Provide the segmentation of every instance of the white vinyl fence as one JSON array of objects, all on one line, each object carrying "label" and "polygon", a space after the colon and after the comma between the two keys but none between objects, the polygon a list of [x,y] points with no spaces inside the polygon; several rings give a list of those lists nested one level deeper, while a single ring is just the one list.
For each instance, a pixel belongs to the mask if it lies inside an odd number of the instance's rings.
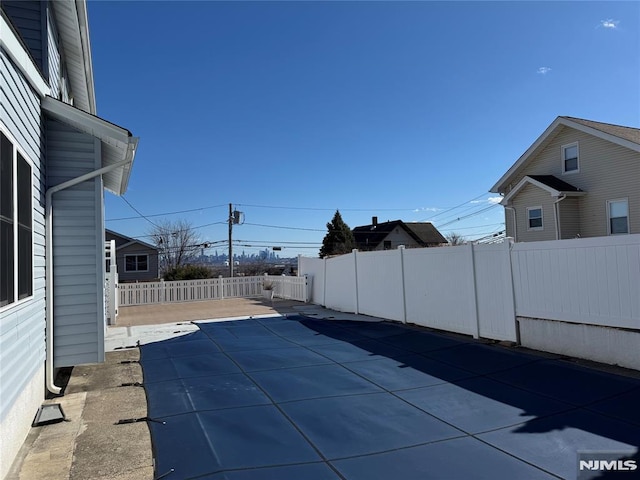
[{"label": "white vinyl fence", "polygon": [[515,244],[512,251],[513,273],[517,316],[522,317],[536,318],[640,330],[640,235],[623,235],[619,236]]},{"label": "white vinyl fence", "polygon": [[249,277],[218,278],[194,280],[128,283],[118,284],[119,300],[119,306],[127,306],[214,300],[228,298],[241,298],[261,296],[263,283],[267,282],[274,285],[274,297],[304,301],[308,301],[310,294],[309,288],[310,280],[304,277],[270,276],[253,276]]},{"label": "white vinyl fence", "polygon": [[341,311],[360,313],[489,339],[518,341],[516,318],[522,317],[640,330],[640,234],[582,239],[512,244],[510,240],[499,244],[398,250],[377,252],[357,252],[326,259],[300,258],[299,272],[314,277],[311,302]]}]

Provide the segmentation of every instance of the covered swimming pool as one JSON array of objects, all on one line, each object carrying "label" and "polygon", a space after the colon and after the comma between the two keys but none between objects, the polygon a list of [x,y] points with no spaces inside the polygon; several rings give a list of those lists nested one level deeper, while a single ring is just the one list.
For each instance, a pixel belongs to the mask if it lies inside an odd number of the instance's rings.
[{"label": "covered swimming pool", "polygon": [[637,461],[640,438],[640,380],[575,365],[558,357],[544,356],[396,323],[325,320],[293,315],[224,322],[198,323],[198,332],[140,346],[150,428],[154,452],[156,478],[229,480],[352,479],[502,478],[521,479],[578,478],[578,451],[616,452],[617,458]]}]

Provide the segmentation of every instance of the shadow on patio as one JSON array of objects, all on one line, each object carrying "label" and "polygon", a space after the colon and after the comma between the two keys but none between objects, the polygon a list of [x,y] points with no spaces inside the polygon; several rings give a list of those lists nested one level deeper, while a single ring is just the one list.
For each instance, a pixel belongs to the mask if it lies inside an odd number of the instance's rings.
[{"label": "shadow on patio", "polygon": [[295,315],[284,318],[267,318],[218,323],[198,323],[199,330],[186,336],[141,346],[141,357],[156,464],[156,476],[171,478],[252,479],[273,478],[344,478],[349,479],[406,478],[577,478],[577,451],[620,451],[620,457],[637,454],[640,436],[640,418],[635,407],[640,400],[640,380],[590,369],[547,355],[543,356],[399,324],[322,320]]}]

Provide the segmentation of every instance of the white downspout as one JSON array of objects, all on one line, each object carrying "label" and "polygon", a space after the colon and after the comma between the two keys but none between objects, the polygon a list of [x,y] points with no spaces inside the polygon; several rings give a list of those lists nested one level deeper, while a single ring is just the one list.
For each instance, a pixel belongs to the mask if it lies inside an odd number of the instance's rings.
[{"label": "white downspout", "polygon": [[556,231],[556,240],[562,239],[561,238],[560,226],[559,207],[559,203],[566,198],[566,194],[562,194],[554,203],[554,211]]},{"label": "white downspout", "polygon": [[504,205],[504,208],[512,211],[513,213],[513,236],[514,242],[517,242],[517,221],[515,207]]},{"label": "white downspout", "polygon": [[45,237],[45,243],[46,247],[45,254],[46,298],[46,347],[45,378],[47,390],[54,394],[59,394],[62,389],[54,384],[53,363],[53,319],[54,297],[53,266],[53,215],[52,198],[54,194],[60,191],[74,186],[94,178],[131,163],[135,146],[134,144],[129,144],[129,148],[126,155],[126,160],[121,161],[114,164],[88,173],[49,188],[46,192],[46,209],[45,222],[46,226]]}]

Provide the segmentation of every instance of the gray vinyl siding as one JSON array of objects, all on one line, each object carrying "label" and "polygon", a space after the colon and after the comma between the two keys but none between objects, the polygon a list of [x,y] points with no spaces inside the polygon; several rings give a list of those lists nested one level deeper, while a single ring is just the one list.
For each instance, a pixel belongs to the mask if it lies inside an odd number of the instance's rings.
[{"label": "gray vinyl siding", "polygon": [[[40,107],[39,99],[26,80],[8,58],[4,51],[0,48],[0,128],[12,137],[21,152],[31,165],[33,178],[33,296],[16,303],[0,308],[0,401],[0,420],[4,419],[11,409],[15,401],[37,372],[41,370],[45,360],[45,304],[44,215],[44,178],[45,174],[42,161]],[[44,386],[41,397],[44,398]]]},{"label": "gray vinyl siding", "polygon": [[[553,202],[554,200],[548,192],[532,185],[526,185],[513,200],[513,206],[516,210],[517,234],[517,242],[533,241],[556,240],[555,218]],[[528,225],[528,220],[527,207],[542,207],[543,211],[543,230],[529,230]]]},{"label": "gray vinyl siding", "polygon": [[[58,367],[104,361],[104,266],[102,260],[104,256],[102,182],[100,177],[53,194],[54,221],[53,228],[54,271],[54,366]],[[48,185],[52,186],[100,168],[100,142],[91,136],[60,122],[49,119],[46,121],[47,139]]]},{"label": "gray vinyl siding", "polygon": [[[628,198],[629,204],[629,213],[630,233],[640,233],[640,157],[640,153],[599,138],[568,127],[562,127],[559,132],[538,155],[529,162],[526,168],[520,171],[511,182],[513,186],[526,175],[553,175],[572,185],[585,191],[586,195],[580,198],[580,235],[584,237],[603,236],[607,235],[607,199]],[[561,147],[578,141],[579,153],[579,172],[562,174]]]},{"label": "gray vinyl siding", "polygon": [[53,12],[51,8],[47,8],[47,28],[48,71],[45,77],[49,79],[49,85],[51,90],[50,95],[55,98],[60,99],[62,98],[60,85],[61,71],[61,58],[59,48],[58,35],[53,16]]},{"label": "gray vinyl siding", "polygon": [[[128,246],[117,250],[116,257],[119,281],[125,282],[138,281],[150,281],[158,279],[158,254],[157,250],[150,250],[139,244],[132,244]],[[148,271],[146,272],[139,271],[135,272],[127,272],[125,268],[125,255],[148,255]]]},{"label": "gray vinyl siding", "polygon": [[2,7],[19,33],[35,62],[47,80],[48,78],[48,63],[46,30],[47,20],[47,2],[42,2],[38,0],[1,0]]}]

